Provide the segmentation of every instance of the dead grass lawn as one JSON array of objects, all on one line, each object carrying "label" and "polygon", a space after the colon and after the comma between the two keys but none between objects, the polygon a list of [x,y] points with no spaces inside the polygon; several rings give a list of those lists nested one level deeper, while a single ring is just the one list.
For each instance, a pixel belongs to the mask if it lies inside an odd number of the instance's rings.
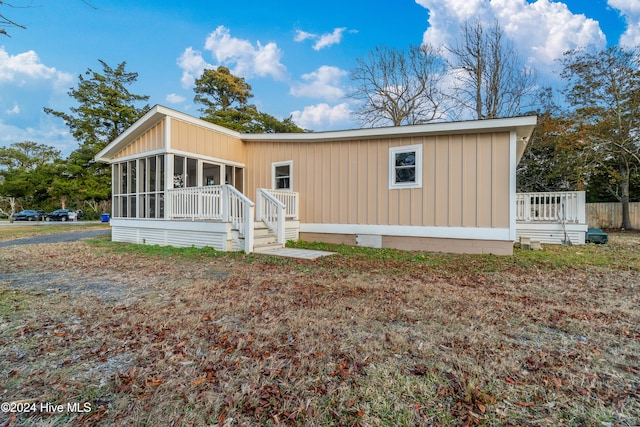
[{"label": "dead grass lawn", "polygon": [[634,426],[640,424],[640,234],[612,234],[610,246],[550,247],[541,253],[517,251],[513,257],[412,254],[402,252],[341,249],[339,255],[312,261],[183,250],[151,252],[102,241],[65,244],[67,256],[60,257],[61,245],[0,248],[0,402],[48,403],[90,402],[90,413],[0,413],[0,425],[360,425],[364,426],[411,425]]}]

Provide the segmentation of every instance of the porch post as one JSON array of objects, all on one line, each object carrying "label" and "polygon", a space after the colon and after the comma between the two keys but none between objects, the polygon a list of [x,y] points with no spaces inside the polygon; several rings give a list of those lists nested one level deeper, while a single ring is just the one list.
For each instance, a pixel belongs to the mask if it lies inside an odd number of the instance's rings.
[{"label": "porch post", "polygon": [[261,190],[259,187],[256,191],[255,210],[256,217],[256,221],[261,221],[262,219],[262,203]]},{"label": "porch post", "polygon": [[284,210],[281,204],[280,203],[277,207],[277,230],[278,234],[277,236],[277,240],[279,244],[284,244],[285,242],[284,237],[285,239],[285,219]]},{"label": "porch post", "polygon": [[230,202],[229,198],[228,185],[226,184],[222,186],[222,221],[225,222],[229,222],[229,206]]},{"label": "porch post", "polygon": [[586,195],[585,191],[578,191],[577,194],[577,215],[578,223],[581,224],[586,224]]},{"label": "porch post", "polygon": [[168,153],[164,155],[165,169],[164,185],[165,201],[165,206],[164,219],[172,219],[173,215],[173,206],[172,195],[169,190],[173,189],[173,155]]},{"label": "porch post", "polygon": [[254,242],[254,227],[253,223],[254,211],[254,207],[249,204],[250,203],[245,203],[245,207],[244,230],[244,252],[247,254],[253,252]]}]

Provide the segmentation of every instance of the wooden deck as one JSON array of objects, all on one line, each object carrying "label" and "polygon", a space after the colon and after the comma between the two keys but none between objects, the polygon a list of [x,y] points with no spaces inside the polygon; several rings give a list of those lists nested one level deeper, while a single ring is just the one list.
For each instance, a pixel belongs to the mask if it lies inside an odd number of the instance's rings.
[{"label": "wooden deck", "polygon": [[586,218],[585,192],[574,191],[567,192],[517,193],[516,198],[516,236],[518,240],[522,237],[527,237],[548,244],[561,244],[567,240],[574,244],[584,244],[587,229]]}]

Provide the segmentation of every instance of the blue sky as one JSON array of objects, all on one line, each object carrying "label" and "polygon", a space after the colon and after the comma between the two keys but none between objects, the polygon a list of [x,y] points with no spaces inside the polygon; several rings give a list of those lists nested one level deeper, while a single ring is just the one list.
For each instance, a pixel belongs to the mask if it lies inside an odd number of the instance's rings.
[{"label": "blue sky", "polygon": [[382,45],[400,48],[425,42],[440,46],[453,43],[461,23],[470,18],[478,18],[488,23],[496,19],[524,58],[539,70],[542,79],[553,79],[554,61],[566,50],[580,46],[640,45],[640,0],[396,0],[325,0],[321,3],[288,0],[272,2],[246,0],[242,2],[156,0],[152,2],[125,0],[10,0],[16,8],[0,7],[0,13],[23,25],[27,29],[7,28],[11,37],[0,36],[0,146],[26,140],[54,146],[66,155],[78,146],[61,120],[43,113],[43,106],[65,111],[73,104],[66,92],[77,83],[77,77],[89,68],[101,72],[100,58],[113,67],[126,60],[128,71],[139,73],[138,82],[129,88],[133,93],[150,96],[149,105],[159,104],[198,116],[197,107],[193,103],[193,81],[205,68],[225,65],[252,85],[254,97],[250,100],[261,110],[280,118],[291,116],[300,126],[317,131],[358,127],[350,112],[355,106],[345,95],[349,90],[349,72],[357,58]]}]

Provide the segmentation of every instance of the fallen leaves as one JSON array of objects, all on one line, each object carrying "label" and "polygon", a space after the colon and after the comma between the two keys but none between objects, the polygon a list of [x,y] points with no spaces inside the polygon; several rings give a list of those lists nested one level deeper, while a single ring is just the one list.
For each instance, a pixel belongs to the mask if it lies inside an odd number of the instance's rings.
[{"label": "fallen leaves", "polygon": [[[512,260],[513,269],[485,257],[439,257],[446,267],[427,265],[434,257],[391,253],[385,260],[362,256],[332,257],[315,262],[268,260],[262,256],[189,260],[127,253],[102,253],[85,243],[76,245],[78,254],[64,260],[50,258],[53,250],[44,248],[35,266],[19,263],[19,253],[0,252],[3,268],[19,271],[29,268],[55,273],[49,282],[22,288],[26,303],[3,319],[0,330],[0,370],[7,372],[6,399],[25,398],[26,389],[35,394],[54,391],[60,399],[87,398],[96,409],[69,422],[80,425],[170,424],[173,420],[185,425],[234,424],[401,425],[396,415],[414,425],[482,425],[496,419],[496,424],[531,425],[536,418],[547,425],[568,423],[578,405],[585,424],[594,423],[602,413],[609,417],[640,416],[638,380],[640,355],[637,271],[588,266],[569,270],[533,270]],[[389,366],[389,380],[378,388],[368,389],[377,366]],[[77,288],[63,287],[75,280]]]}]

